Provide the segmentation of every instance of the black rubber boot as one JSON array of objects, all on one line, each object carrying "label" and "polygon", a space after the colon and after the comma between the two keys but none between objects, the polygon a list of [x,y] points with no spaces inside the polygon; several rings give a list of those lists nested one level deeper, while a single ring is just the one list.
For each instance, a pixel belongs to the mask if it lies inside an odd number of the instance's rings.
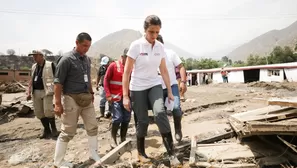
[{"label": "black rubber boot", "polygon": [[117,143],[117,132],[120,126],[120,123],[112,123],[111,135],[113,140],[111,144],[111,148],[115,148],[118,144]]},{"label": "black rubber boot", "polygon": [[145,150],[145,137],[137,137],[137,144],[138,158],[141,163],[146,163],[150,162],[150,158],[146,155]]},{"label": "black rubber boot", "polygon": [[182,129],[181,122],[182,116],[175,116],[173,117],[174,119],[175,135],[175,138],[177,142],[181,142],[183,136],[182,133]]},{"label": "black rubber boot", "polygon": [[121,143],[125,141],[126,139],[127,132],[129,125],[129,123],[121,123],[121,130],[120,134],[121,138]]},{"label": "black rubber boot", "polygon": [[100,107],[100,117],[104,117],[105,109],[105,107]]},{"label": "black rubber boot", "polygon": [[111,105],[109,105],[107,113],[105,114],[105,118],[110,118],[111,116],[111,108],[112,110]]},{"label": "black rubber boot", "polygon": [[55,138],[58,137],[60,132],[57,131],[55,120],[55,117],[51,118],[48,118],[51,129],[52,138],[53,137]]},{"label": "black rubber boot", "polygon": [[42,124],[44,128],[43,134],[38,138],[42,139],[49,138],[51,136],[51,132],[49,123],[49,119],[46,117],[40,119]]},{"label": "black rubber boot", "polygon": [[173,140],[171,132],[163,134],[162,135],[163,142],[169,156],[170,165],[172,166],[176,166],[180,165],[180,163],[175,154],[174,149]]}]

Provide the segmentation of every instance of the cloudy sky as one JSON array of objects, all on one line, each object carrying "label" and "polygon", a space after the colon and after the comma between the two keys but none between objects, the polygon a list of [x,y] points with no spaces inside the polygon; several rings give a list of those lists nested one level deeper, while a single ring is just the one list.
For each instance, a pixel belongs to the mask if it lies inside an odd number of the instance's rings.
[{"label": "cloudy sky", "polygon": [[15,49],[17,54],[26,54],[33,49],[41,49],[46,48],[56,53],[61,50],[66,51],[70,50],[74,45],[76,35],[83,31],[90,33],[94,42],[108,34],[125,28],[137,30],[143,32],[143,23],[144,19],[147,15],[154,14],[159,15],[163,23],[163,27],[161,31],[165,41],[169,41],[173,44],[198,56],[208,53],[230,48],[246,42],[257,36],[273,29],[281,29],[288,26],[292,23],[297,20],[297,0],[182,0],[83,0],[8,0],[0,0],[0,20],[1,26],[0,37],[1,43],[0,48],[0,52],[6,53],[6,50],[11,48]]}]

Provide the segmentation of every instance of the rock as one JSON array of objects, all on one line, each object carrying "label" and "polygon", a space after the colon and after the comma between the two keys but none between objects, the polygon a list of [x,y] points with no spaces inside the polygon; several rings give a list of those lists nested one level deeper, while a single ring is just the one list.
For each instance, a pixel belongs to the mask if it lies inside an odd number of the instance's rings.
[{"label": "rock", "polygon": [[225,111],[228,112],[234,112],[235,111],[234,108],[226,108]]},{"label": "rock", "polygon": [[14,166],[15,165],[16,165],[27,162],[37,162],[42,160],[42,154],[40,150],[40,149],[35,146],[31,146],[31,147],[26,148],[20,152],[17,153],[11,156],[8,161],[9,164]]}]

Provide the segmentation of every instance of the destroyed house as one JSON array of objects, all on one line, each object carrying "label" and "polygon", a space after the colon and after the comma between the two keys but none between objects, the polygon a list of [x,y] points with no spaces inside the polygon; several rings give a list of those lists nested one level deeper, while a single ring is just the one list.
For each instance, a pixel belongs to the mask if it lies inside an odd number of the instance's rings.
[{"label": "destroyed house", "polygon": [[[295,62],[293,63],[274,64],[266,65],[251,66],[241,67],[225,67],[224,70],[228,72],[228,82],[231,83],[244,83],[260,81],[265,82],[282,82],[286,80],[290,82],[296,82],[297,80],[297,76],[295,75],[297,72],[297,63]],[[202,84],[204,74],[207,73],[212,83],[222,83],[223,81],[221,74],[221,68],[217,68],[213,69],[190,70],[186,72],[191,74],[191,85],[200,84]]]}]

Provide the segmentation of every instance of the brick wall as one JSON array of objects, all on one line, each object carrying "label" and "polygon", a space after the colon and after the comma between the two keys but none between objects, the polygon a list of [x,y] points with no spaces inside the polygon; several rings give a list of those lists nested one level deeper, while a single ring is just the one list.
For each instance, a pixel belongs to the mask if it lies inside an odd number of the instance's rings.
[{"label": "brick wall", "polygon": [[14,80],[19,81],[29,81],[31,78],[31,71],[29,70],[0,70],[0,81],[12,81]]}]

